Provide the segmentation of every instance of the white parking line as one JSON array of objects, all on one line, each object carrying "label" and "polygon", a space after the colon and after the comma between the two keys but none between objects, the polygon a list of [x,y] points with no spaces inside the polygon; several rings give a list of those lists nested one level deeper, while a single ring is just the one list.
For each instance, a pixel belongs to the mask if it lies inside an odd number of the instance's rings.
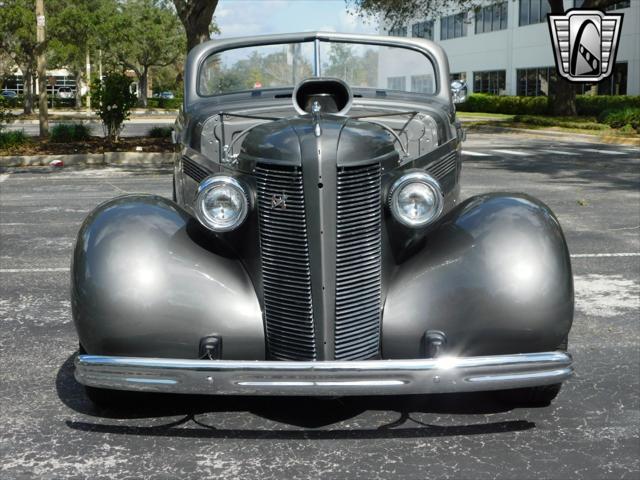
[{"label": "white parking line", "polygon": [[578,155],[578,154],[574,152],[570,152],[559,150],[542,149],[541,152],[549,153],[558,155],[573,156]]},{"label": "white parking line", "polygon": [[0,174],[0,183],[2,183],[8,179],[10,175],[11,174]]},{"label": "white parking line", "polygon": [[25,268],[19,269],[21,268],[9,269],[0,269],[0,273],[32,273],[55,272],[67,272],[71,269],[68,267],[61,267],[57,268]]},{"label": "white parking line", "polygon": [[592,258],[605,257],[603,258],[610,257],[640,257],[640,253],[586,253],[584,254],[571,254],[571,258]]},{"label": "white parking line", "polygon": [[591,152],[610,155],[625,155],[625,152],[616,151],[608,150],[596,149],[586,148],[582,148],[581,151]]},{"label": "white parking line", "polygon": [[492,156],[490,154],[473,151],[471,151],[463,150],[462,153],[464,155],[480,157]]},{"label": "white parking line", "polygon": [[509,155],[522,156],[531,156],[531,154],[520,151],[509,150],[503,149],[495,149],[490,151]]}]

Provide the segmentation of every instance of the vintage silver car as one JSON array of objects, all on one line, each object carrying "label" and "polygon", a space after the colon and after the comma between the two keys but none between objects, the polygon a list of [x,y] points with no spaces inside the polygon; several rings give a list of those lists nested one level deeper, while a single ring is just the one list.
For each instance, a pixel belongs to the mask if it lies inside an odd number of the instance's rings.
[{"label": "vintage silver car", "polygon": [[520,403],[543,404],[550,402],[573,371],[566,344],[573,317],[573,286],[570,258],[558,220],[542,202],[521,193],[489,193],[459,201],[462,129],[456,121],[454,102],[465,99],[465,86],[459,82],[451,89],[447,57],[437,44],[421,39],[323,33],[304,33],[210,41],[192,49],[186,62],[184,104],[175,126],[176,155],[173,200],[154,195],[127,195],[105,202],[89,215],[79,232],[72,265],[72,307],[80,344],[75,376],[95,402],[109,402],[119,390],[222,395],[381,395],[500,390],[502,397]]}]

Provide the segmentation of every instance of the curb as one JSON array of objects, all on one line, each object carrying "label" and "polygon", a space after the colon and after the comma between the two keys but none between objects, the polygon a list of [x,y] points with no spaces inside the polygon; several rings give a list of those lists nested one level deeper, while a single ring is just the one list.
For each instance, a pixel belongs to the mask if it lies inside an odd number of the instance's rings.
[{"label": "curb", "polygon": [[575,140],[576,138],[593,143],[602,143],[637,146],[640,146],[640,138],[628,138],[609,135],[603,135],[603,136],[587,134],[545,130],[525,129],[518,128],[480,125],[475,126],[471,125],[463,125],[464,127],[471,130],[499,133],[511,133],[524,134],[543,137],[547,138],[551,137],[556,138],[565,138],[569,140]]},{"label": "curb", "polygon": [[[175,117],[166,115],[164,116],[139,116],[133,117],[125,121],[123,125],[139,123],[148,123],[165,124],[170,125],[175,123]],[[49,120],[49,125],[63,123],[81,122],[87,124],[101,125],[100,119],[92,117],[85,117],[81,118],[77,117],[69,117],[67,118],[57,118]],[[19,128],[22,125],[38,125],[40,120],[14,120],[6,126]]]},{"label": "curb", "polygon": [[113,165],[128,166],[138,165],[155,166],[165,166],[173,164],[174,154],[169,152],[106,152],[98,154],[43,155],[19,156],[12,156],[0,157],[0,167],[17,167],[40,166],[48,166],[53,161],[62,161],[65,166],[89,165],[94,166],[109,166]]}]

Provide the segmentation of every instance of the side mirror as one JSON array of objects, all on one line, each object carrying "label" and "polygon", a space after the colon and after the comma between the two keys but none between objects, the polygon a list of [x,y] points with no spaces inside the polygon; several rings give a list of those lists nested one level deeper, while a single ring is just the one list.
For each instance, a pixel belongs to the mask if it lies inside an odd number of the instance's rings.
[{"label": "side mirror", "polygon": [[453,102],[455,104],[457,104],[465,102],[467,98],[468,92],[467,84],[464,82],[459,80],[455,80],[451,82],[451,90]]}]

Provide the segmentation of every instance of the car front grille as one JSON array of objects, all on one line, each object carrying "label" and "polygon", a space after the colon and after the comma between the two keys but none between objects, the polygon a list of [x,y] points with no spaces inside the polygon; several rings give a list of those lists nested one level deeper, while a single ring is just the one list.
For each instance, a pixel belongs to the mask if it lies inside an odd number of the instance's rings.
[{"label": "car front grille", "polygon": [[281,167],[258,165],[255,170],[259,219],[267,345],[270,358],[285,360],[316,360],[316,352],[311,287],[311,278],[302,175],[301,169],[294,167]]},{"label": "car front grille", "polygon": [[361,360],[378,356],[380,339],[381,275],[381,169],[379,164],[362,167],[339,168],[337,178],[337,241],[335,323],[335,358],[339,360]]}]

